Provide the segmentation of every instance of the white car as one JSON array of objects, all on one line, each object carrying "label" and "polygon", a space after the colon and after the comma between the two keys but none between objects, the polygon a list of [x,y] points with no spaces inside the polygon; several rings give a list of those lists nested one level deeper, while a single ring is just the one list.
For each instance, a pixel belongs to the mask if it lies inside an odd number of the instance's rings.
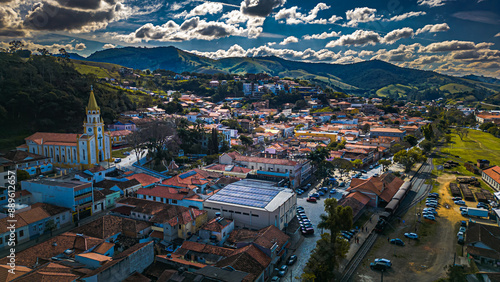
[{"label": "white car", "polygon": [[404,236],[411,239],[418,239],[418,235],[415,233],[405,233]]}]

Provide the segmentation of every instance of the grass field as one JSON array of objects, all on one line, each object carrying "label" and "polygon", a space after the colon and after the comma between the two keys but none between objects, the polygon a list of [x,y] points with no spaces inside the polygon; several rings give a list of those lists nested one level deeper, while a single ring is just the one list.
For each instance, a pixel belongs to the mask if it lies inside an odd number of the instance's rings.
[{"label": "grass field", "polygon": [[454,83],[450,83],[445,85],[444,85],[439,88],[442,91],[446,91],[452,94],[460,92],[465,92],[474,90],[473,89],[473,88],[460,84]]},{"label": "grass field", "polygon": [[491,165],[500,165],[500,139],[495,137],[491,134],[476,130],[469,130],[469,135],[462,140],[455,134],[452,135],[452,139],[449,145],[441,150],[441,152],[454,156],[459,156],[464,161],[469,161],[476,163],[478,159],[485,159],[489,160]]},{"label": "grass field", "polygon": [[386,97],[390,94],[388,93],[399,93],[399,95],[400,97],[405,95],[407,91],[411,90],[412,89],[417,89],[414,87],[408,86],[400,84],[393,84],[386,86],[378,90],[377,90],[376,94],[381,97]]}]

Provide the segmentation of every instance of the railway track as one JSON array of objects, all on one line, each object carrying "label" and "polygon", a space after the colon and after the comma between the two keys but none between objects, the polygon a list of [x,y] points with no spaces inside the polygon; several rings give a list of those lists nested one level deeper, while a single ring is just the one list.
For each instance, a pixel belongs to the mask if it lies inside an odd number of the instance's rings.
[{"label": "railway track", "polygon": [[344,270],[342,277],[340,281],[343,282],[348,282],[361,262],[364,258],[375,242],[378,237],[378,233],[372,232],[365,241],[361,247],[357,252],[351,261],[349,262]]},{"label": "railway track", "polygon": [[[347,265],[342,275],[341,282],[348,282],[351,278],[357,268],[366,255],[373,245],[378,237],[378,233],[372,232],[355,255]],[[433,187],[429,185],[419,196],[418,194],[423,185],[426,185],[425,182],[426,179],[415,177],[410,181],[417,195],[410,203],[399,207],[398,211],[395,215],[400,215],[405,212],[425,198],[432,188]],[[433,159],[429,158],[426,164],[420,167],[416,174],[429,173],[432,171],[432,160]],[[414,184],[419,181],[421,182],[417,185]]]}]

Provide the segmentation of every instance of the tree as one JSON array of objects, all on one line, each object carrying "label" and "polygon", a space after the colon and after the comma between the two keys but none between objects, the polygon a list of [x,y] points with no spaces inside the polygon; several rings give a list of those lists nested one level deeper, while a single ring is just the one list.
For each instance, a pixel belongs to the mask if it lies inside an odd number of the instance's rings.
[{"label": "tree", "polygon": [[463,282],[467,281],[466,277],[466,273],[462,265],[448,265],[444,267],[447,273],[448,277],[448,281],[453,282]]},{"label": "tree", "polygon": [[53,232],[56,228],[57,227],[54,221],[54,219],[51,219],[45,222],[45,230],[43,231],[49,231],[50,233],[50,235],[52,238]]},{"label": "tree", "polygon": [[335,158],[332,162],[332,166],[340,172],[341,176],[345,175],[344,174],[349,172],[353,168],[353,164],[348,160],[340,158]]},{"label": "tree", "polygon": [[432,142],[431,142],[427,140],[423,140],[419,145],[423,150],[425,153],[429,153],[432,149]]},{"label": "tree", "polygon": [[16,172],[17,182],[19,182],[30,179],[30,176],[28,172],[24,170],[17,170]]},{"label": "tree", "polygon": [[64,48],[60,48],[62,49],[59,49],[59,52],[63,61],[67,62],[71,61],[69,59],[70,57],[66,50]]},{"label": "tree", "polygon": [[352,227],[353,219],[353,212],[351,207],[347,206],[346,207],[340,206],[336,200],[331,198],[325,200],[325,214],[320,215],[321,221],[317,226],[328,231],[321,235],[321,239],[317,241],[317,244],[307,263],[302,276],[303,280],[326,281],[333,281],[335,277],[335,272],[340,263],[341,259],[345,257],[349,249],[349,243],[345,240],[341,239],[339,236],[341,230],[348,230]]},{"label": "tree", "polygon": [[388,168],[392,163],[393,162],[389,159],[381,159],[383,160],[379,160],[379,164],[382,165],[382,171],[386,171]]},{"label": "tree", "polygon": [[427,126],[423,126],[423,134],[426,140],[432,141],[432,140],[434,137],[434,132],[432,128],[432,124],[428,124]]},{"label": "tree", "polygon": [[219,139],[218,132],[216,128],[213,128],[210,136],[209,141],[208,147],[210,154],[218,154],[219,150]]},{"label": "tree", "polygon": [[467,129],[463,127],[456,127],[455,132],[456,130],[456,133],[459,137],[462,142],[463,140],[463,138],[468,136],[468,129]]},{"label": "tree", "polygon": [[252,138],[244,135],[240,135],[240,139],[242,143],[242,145],[243,145],[248,148],[249,147],[253,145],[253,143],[254,143]]},{"label": "tree", "polygon": [[406,142],[407,142],[412,146],[414,146],[418,144],[418,140],[415,136],[411,135],[406,135],[408,136],[405,136],[403,140]]},{"label": "tree", "polygon": [[488,129],[495,126],[495,124],[491,122],[486,122],[488,123],[484,123],[479,126],[479,130],[480,129],[483,131],[488,131]]},{"label": "tree", "polygon": [[14,53],[20,50],[24,47],[24,43],[18,40],[14,40],[14,41],[9,42],[9,51],[10,53]]},{"label": "tree", "polygon": [[359,159],[358,159],[351,161],[352,165],[357,168],[359,169],[363,164],[363,161]]},{"label": "tree", "polygon": [[416,147],[415,147],[407,151],[403,150],[400,151],[394,155],[394,161],[399,163],[405,166],[405,172],[409,172],[415,163],[419,162],[424,161],[428,158],[423,154],[422,150]]},{"label": "tree", "polygon": [[370,125],[369,123],[365,123],[364,125],[363,123],[362,129],[361,129],[364,134],[366,134],[370,132]]},{"label": "tree", "polygon": [[313,171],[314,171],[318,170],[320,163],[321,163],[329,156],[329,152],[326,148],[322,147],[320,147],[318,148],[307,155],[307,160],[308,158],[311,162],[313,166]]}]

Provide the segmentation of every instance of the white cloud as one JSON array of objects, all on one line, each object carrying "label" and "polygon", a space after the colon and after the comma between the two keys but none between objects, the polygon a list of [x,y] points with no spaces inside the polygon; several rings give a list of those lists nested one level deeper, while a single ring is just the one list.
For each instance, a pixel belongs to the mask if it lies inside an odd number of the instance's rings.
[{"label": "white cloud", "polygon": [[[57,44],[57,43],[49,45],[44,45],[32,42],[32,41],[21,40],[21,41],[24,45],[23,49],[32,51],[33,52],[37,52],[38,49],[44,49],[44,48],[53,54],[59,54],[59,50],[62,48],[66,50],[66,51],[79,50],[75,47],[80,44],[85,44],[81,43],[75,45],[69,44]],[[0,48],[8,49],[10,43],[6,42],[0,42]],[[83,46],[79,46],[80,48]]]},{"label": "white cloud", "polygon": [[105,44],[104,45],[102,48],[105,49],[111,49],[116,47],[116,45],[109,43]]},{"label": "white cloud", "polygon": [[354,10],[350,10],[346,11],[346,20],[350,21],[345,25],[349,26],[353,26],[354,27],[358,25],[358,23],[362,23],[375,21],[380,19],[380,17],[377,17],[375,13],[378,11],[375,9],[370,8],[366,7],[361,7],[363,8],[355,8]]},{"label": "white cloud", "polygon": [[86,45],[83,43],[79,43],[75,45],[75,49],[80,51],[86,49]]},{"label": "white cloud", "polygon": [[420,28],[417,30],[415,34],[417,35],[421,33],[428,32],[432,33],[448,31],[450,28],[447,23],[444,23],[440,24],[436,24],[434,25],[430,24],[426,25],[422,28]]},{"label": "white cloud", "polygon": [[330,23],[334,23],[344,18],[340,17],[342,16],[333,15],[328,19],[329,24]]},{"label": "white cloud", "polygon": [[487,49],[493,45],[493,43],[487,43],[485,42],[476,44],[470,41],[463,41],[454,40],[450,41],[446,41],[434,43],[428,45],[419,49],[419,52],[424,53],[448,52],[457,51],[472,50]]},{"label": "white cloud", "polygon": [[222,15],[221,18],[222,19],[227,19],[226,22],[226,23],[230,24],[234,24],[243,23],[248,21],[249,17],[245,15],[239,10],[233,10],[229,12]]},{"label": "white cloud", "polygon": [[426,12],[424,11],[416,11],[418,12],[413,11],[412,12],[408,12],[403,14],[394,16],[389,19],[384,19],[384,21],[400,21],[404,20],[408,18],[415,17],[419,16],[426,15]]},{"label": "white cloud", "polygon": [[130,43],[137,43],[143,41],[155,40],[160,41],[185,41],[195,39],[206,40],[210,40],[232,36],[251,36],[249,32],[254,32],[254,30],[246,29],[222,22],[200,20],[198,16],[185,21],[180,25],[171,20],[160,26],[156,26],[151,23],[148,23],[142,26],[135,31],[127,35],[110,34],[116,39]]},{"label": "white cloud", "polygon": [[286,45],[290,43],[296,43],[298,42],[298,38],[294,36],[290,36],[286,38],[281,42],[280,41],[279,45]]},{"label": "white cloud", "polygon": [[287,0],[243,0],[240,6],[240,10],[243,14],[251,16],[260,17],[266,17],[270,15],[273,9],[281,6],[285,4]]},{"label": "white cloud", "polygon": [[217,59],[231,57],[250,57],[273,56],[281,57],[281,58],[293,60],[312,61],[316,61],[333,62],[342,57],[340,52],[336,53],[326,49],[323,49],[316,51],[309,48],[303,51],[297,51],[289,49],[276,49],[266,45],[252,48],[246,50],[236,44],[226,50],[218,50],[214,52],[202,52],[194,50],[190,52],[214,59]]},{"label": "white cloud", "polygon": [[304,35],[303,38],[304,40],[319,39],[324,39],[332,37],[338,37],[340,36],[340,32],[331,31],[333,32],[329,32],[331,33],[324,32],[320,34]]},{"label": "white cloud", "polygon": [[202,4],[197,6],[188,13],[186,14],[185,18],[188,18],[196,16],[201,16],[209,14],[213,15],[218,13],[222,11],[223,7],[224,6],[220,3],[212,2],[206,2]]},{"label": "white cloud", "polygon": [[404,28],[394,30],[390,32],[383,38],[383,42],[387,44],[392,44],[400,39],[412,37],[414,34],[414,30],[408,27],[404,27]]},{"label": "white cloud", "polygon": [[361,30],[357,30],[353,33],[348,35],[342,35],[339,39],[329,42],[326,46],[327,48],[331,47],[340,46],[352,45],[357,46],[366,45],[371,44],[369,45],[374,45],[381,42],[382,39],[378,33],[371,31]]},{"label": "white cloud", "polygon": [[331,7],[323,3],[319,3],[307,14],[303,14],[297,11],[299,9],[296,5],[290,8],[285,8],[279,11],[274,17],[277,20],[285,20],[286,24],[290,25],[297,24],[311,23],[312,24],[326,24],[328,20],[324,19],[316,19],[317,15],[319,11],[328,9]]},{"label": "white cloud", "polygon": [[418,5],[422,6],[424,5],[430,7],[436,7],[445,5],[445,1],[447,0],[419,0],[417,1]]}]

